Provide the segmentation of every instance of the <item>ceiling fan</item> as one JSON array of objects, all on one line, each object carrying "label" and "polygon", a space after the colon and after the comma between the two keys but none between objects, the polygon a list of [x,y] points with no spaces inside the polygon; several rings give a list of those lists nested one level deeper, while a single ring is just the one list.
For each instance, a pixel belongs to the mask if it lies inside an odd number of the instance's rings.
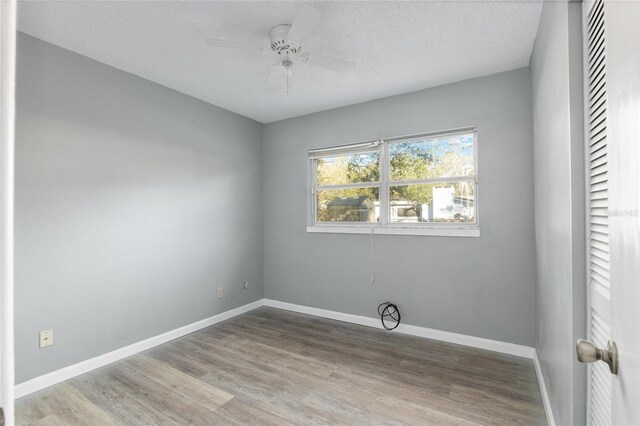
[{"label": "ceiling fan", "polygon": [[207,38],[206,42],[209,46],[234,49],[256,54],[260,53],[267,54],[277,57],[278,62],[272,67],[264,83],[265,88],[277,88],[285,78],[288,92],[288,78],[292,73],[292,68],[297,61],[338,72],[347,73],[354,69],[355,63],[303,51],[301,43],[309,37],[322,18],[322,13],[314,7],[304,5],[292,24],[282,24],[274,26],[269,33],[271,43],[270,48],[264,48],[253,44]]}]

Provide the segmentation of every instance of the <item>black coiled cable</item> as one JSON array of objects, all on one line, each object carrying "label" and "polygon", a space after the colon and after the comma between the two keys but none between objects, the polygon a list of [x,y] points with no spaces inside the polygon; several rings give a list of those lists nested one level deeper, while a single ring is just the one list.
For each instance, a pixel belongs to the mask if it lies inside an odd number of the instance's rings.
[{"label": "black coiled cable", "polygon": [[[381,321],[384,328],[390,331],[398,327],[401,320],[401,316],[399,310],[396,305],[391,303],[387,301],[388,302],[381,303],[378,307],[378,312],[381,317]],[[387,322],[391,323],[395,321],[395,324],[391,324],[392,326],[387,325]]]}]

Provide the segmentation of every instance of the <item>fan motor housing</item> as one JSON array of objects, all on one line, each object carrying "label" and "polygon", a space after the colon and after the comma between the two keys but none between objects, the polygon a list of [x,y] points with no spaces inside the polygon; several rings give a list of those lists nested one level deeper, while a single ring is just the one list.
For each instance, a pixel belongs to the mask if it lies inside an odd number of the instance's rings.
[{"label": "fan motor housing", "polygon": [[281,24],[272,28],[269,33],[270,37],[271,46],[272,50],[279,54],[288,52],[293,53],[300,53],[301,47],[286,39],[287,36],[292,25],[286,24]]}]

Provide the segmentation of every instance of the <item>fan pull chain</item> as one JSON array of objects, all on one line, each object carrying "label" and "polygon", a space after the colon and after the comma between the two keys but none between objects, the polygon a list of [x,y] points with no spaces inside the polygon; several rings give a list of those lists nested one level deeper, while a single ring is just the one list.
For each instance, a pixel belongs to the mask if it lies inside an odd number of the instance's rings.
[{"label": "fan pull chain", "polygon": [[[288,66],[285,68],[286,80],[286,94],[288,97],[289,89],[289,72],[290,66]],[[287,52],[287,63],[290,63],[290,55],[288,51]]]}]

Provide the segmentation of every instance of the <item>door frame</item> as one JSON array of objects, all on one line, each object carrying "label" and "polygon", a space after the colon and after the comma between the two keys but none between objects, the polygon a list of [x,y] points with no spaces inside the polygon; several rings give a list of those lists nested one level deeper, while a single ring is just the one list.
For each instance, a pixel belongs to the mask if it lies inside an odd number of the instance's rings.
[{"label": "door frame", "polygon": [[0,406],[2,406],[6,425],[15,424],[14,415],[14,273],[14,159],[15,137],[15,89],[16,45],[16,0],[1,0],[0,5],[0,248]]}]

